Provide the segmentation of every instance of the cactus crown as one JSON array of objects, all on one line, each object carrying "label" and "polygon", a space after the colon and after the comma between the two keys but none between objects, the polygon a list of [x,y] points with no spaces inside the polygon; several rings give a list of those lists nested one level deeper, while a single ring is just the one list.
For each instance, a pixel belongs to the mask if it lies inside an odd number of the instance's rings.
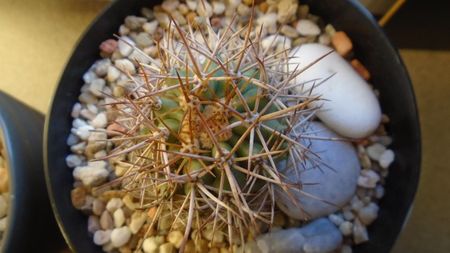
[{"label": "cactus crown", "polygon": [[118,115],[115,121],[125,130],[112,139],[116,147],[108,157],[128,168],[126,174],[112,182],[120,182],[122,188],[140,199],[141,208],[155,210],[154,220],[149,229],[158,226],[157,220],[168,215],[172,218],[172,227],[179,224],[185,229],[184,244],[193,230],[206,227],[215,233],[224,235],[229,245],[240,244],[248,239],[248,235],[255,236],[263,231],[261,224],[271,224],[274,218],[275,202],[273,193],[275,184],[286,190],[290,187],[300,187],[286,184],[277,168],[277,161],[287,157],[303,157],[308,150],[288,134],[314,114],[315,109],[307,109],[307,104],[318,98],[303,97],[289,93],[290,83],[302,70],[287,71],[288,49],[275,50],[262,48],[258,32],[253,30],[251,17],[246,27],[234,28],[234,19],[223,29],[215,31],[208,22],[201,26],[183,30],[172,20],[163,38],[158,42],[159,59],[148,58],[148,63],[137,62],[140,72],[138,76],[129,76],[131,81],[129,93],[111,105],[117,109]]}]

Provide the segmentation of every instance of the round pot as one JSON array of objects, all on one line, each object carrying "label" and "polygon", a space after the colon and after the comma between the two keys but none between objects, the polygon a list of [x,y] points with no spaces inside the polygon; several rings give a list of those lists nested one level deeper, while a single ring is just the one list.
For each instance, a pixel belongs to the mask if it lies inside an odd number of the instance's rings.
[{"label": "round pot", "polygon": [[[407,72],[398,54],[369,12],[356,1],[344,0],[305,0],[301,2],[310,5],[312,12],[318,14],[338,29],[346,32],[354,42],[354,52],[371,73],[374,86],[381,92],[380,100],[383,112],[392,119],[388,126],[388,131],[393,138],[391,149],[395,150],[396,158],[386,183],[386,196],[381,200],[379,218],[369,228],[370,241],[355,248],[355,252],[377,253],[382,252],[389,252],[401,230],[410,210],[418,184],[420,168],[420,133],[416,105],[412,88]],[[65,141],[70,132],[72,120],[70,114],[73,105],[77,100],[83,82],[81,77],[98,57],[98,47],[101,42],[112,37],[127,15],[137,14],[141,7],[155,5],[156,1],[128,0],[119,0],[112,3],[110,7],[95,21],[82,38],[67,65],[53,99],[53,103],[48,115],[45,132],[45,154],[47,182],[56,217],[71,248],[79,252],[101,252],[100,248],[94,245],[86,230],[87,217],[71,206],[70,196],[73,180],[71,171],[65,164],[65,157],[70,151]]]},{"label": "round pot", "polygon": [[0,139],[6,152],[6,159],[9,176],[10,200],[7,227],[0,246],[0,252],[32,252],[38,250],[42,252],[55,252],[63,248],[63,241],[52,213],[46,187],[43,168],[42,155],[42,133],[44,122],[44,116],[0,91]]}]

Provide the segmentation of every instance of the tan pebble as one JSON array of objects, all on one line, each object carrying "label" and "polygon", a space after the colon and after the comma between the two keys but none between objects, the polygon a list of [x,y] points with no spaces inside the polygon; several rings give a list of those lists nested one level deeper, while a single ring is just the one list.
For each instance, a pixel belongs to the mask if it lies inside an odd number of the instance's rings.
[{"label": "tan pebble", "polygon": [[269,7],[270,6],[266,3],[268,2],[263,2],[259,5],[259,9],[262,13],[266,13]]},{"label": "tan pebble", "polygon": [[138,204],[136,203],[134,203],[133,198],[131,195],[128,194],[126,195],[122,198],[122,200],[125,206],[129,209],[133,211],[134,210],[138,207]]},{"label": "tan pebble", "polygon": [[335,28],[330,24],[327,24],[324,29],[326,34],[327,34],[331,37],[334,36],[334,35],[336,32]]},{"label": "tan pebble", "polygon": [[111,213],[115,212],[115,211],[123,206],[123,202],[122,202],[121,198],[111,198],[107,203],[106,205],[106,209]]},{"label": "tan pebble", "polygon": [[0,192],[8,192],[9,190],[9,176],[8,172],[6,168],[0,167]]},{"label": "tan pebble", "polygon": [[155,207],[153,207],[149,209],[147,213],[148,217],[151,219],[153,219],[156,214],[157,210],[157,208]]},{"label": "tan pebble", "polygon": [[370,73],[364,65],[357,59],[353,59],[351,62],[352,67],[357,71],[362,78],[366,80],[366,81],[370,79]]},{"label": "tan pebble", "polygon": [[280,2],[279,0],[277,7],[278,11],[278,15],[277,19],[279,23],[284,24],[285,24],[295,19],[297,9],[298,5],[298,1],[296,0],[281,0]]},{"label": "tan pebble", "polygon": [[172,11],[172,15],[174,19],[177,24],[182,26],[186,24],[187,24],[187,22],[184,16],[179,12],[178,11],[174,11],[173,13]]},{"label": "tan pebble", "polygon": [[107,230],[112,229],[114,228],[114,224],[113,219],[108,211],[105,210],[100,217],[100,226],[103,230]]},{"label": "tan pebble", "polygon": [[115,210],[113,214],[113,218],[115,227],[121,227],[125,222],[125,216],[124,211],[120,208],[116,210]]},{"label": "tan pebble", "polygon": [[186,16],[186,18],[189,24],[193,24],[194,22],[194,20],[197,16],[198,15],[194,12],[189,12]]},{"label": "tan pebble", "polygon": [[211,253],[220,253],[220,250],[217,248],[210,248],[208,252]]},{"label": "tan pebble", "polygon": [[226,248],[222,248],[224,247],[220,248],[220,253],[229,253],[230,251]]},{"label": "tan pebble", "polygon": [[251,11],[250,7],[248,7],[248,6],[244,4],[240,4],[237,9],[237,12],[241,17],[245,17],[250,15]]},{"label": "tan pebble", "polygon": [[335,48],[336,52],[342,56],[345,56],[352,50],[353,46],[353,45],[350,39],[345,32],[340,31],[338,32],[337,32],[332,36],[331,41],[332,46]]},{"label": "tan pebble", "polygon": [[86,201],[86,192],[85,188],[79,187],[72,189],[71,194],[71,198],[72,204],[75,208],[80,209],[83,207]]},{"label": "tan pebble", "polygon": [[129,226],[131,231],[133,234],[137,234],[147,219],[147,215],[143,212],[137,211],[132,214],[131,219]]},{"label": "tan pebble", "polygon": [[197,239],[199,240],[195,240],[195,246],[196,252],[207,252],[209,247],[208,248],[208,243],[207,241],[202,239]]},{"label": "tan pebble", "polygon": [[293,27],[288,25],[282,25],[280,29],[280,33],[288,37],[293,38],[297,37],[299,35],[297,30]]},{"label": "tan pebble", "polygon": [[184,236],[182,232],[178,231],[171,231],[167,236],[167,241],[171,243],[175,246],[175,248],[179,249],[183,240],[183,236]]},{"label": "tan pebble", "polygon": [[95,199],[93,202],[93,210],[92,210],[95,215],[100,216],[103,212],[105,209],[105,203],[102,201],[98,199]]},{"label": "tan pebble", "polygon": [[189,9],[187,5],[183,3],[178,6],[178,10],[181,14],[186,15],[189,11]]},{"label": "tan pebble", "polygon": [[122,134],[126,133],[126,129],[120,125],[116,123],[113,123],[109,125],[108,126],[106,130],[108,131],[108,135],[117,135],[113,133],[111,132],[116,132],[118,134]]},{"label": "tan pebble", "polygon": [[169,243],[165,243],[161,245],[160,245],[159,249],[159,253],[175,253],[175,249],[173,244]]},{"label": "tan pebble", "polygon": [[195,245],[193,241],[189,240],[186,244],[184,250],[185,253],[193,253],[197,252],[195,250]]}]

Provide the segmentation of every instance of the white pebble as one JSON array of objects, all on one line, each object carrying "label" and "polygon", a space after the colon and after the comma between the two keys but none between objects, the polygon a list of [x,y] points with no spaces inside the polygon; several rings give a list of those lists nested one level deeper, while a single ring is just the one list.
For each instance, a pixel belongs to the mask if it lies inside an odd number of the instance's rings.
[{"label": "white pebble", "polygon": [[94,79],[91,83],[89,87],[89,91],[94,95],[98,97],[102,97],[104,96],[102,93],[103,89],[105,86],[105,80],[103,79]]},{"label": "white pebble", "polygon": [[335,214],[330,214],[328,217],[330,221],[334,223],[336,226],[340,226],[344,221],[343,217],[341,215]]},{"label": "white pebble", "polygon": [[117,68],[113,66],[109,66],[108,68],[107,77],[106,77],[109,82],[113,82],[117,80],[119,77],[121,73],[120,72]]},{"label": "white pebble", "polygon": [[87,125],[86,126],[82,126],[74,130],[72,133],[76,134],[81,140],[86,140],[88,139],[90,135],[92,130],[94,130],[95,129],[91,126]]},{"label": "white pebble", "polygon": [[393,151],[389,149],[386,149],[382,154],[379,159],[379,163],[381,167],[386,169],[391,165],[395,158],[395,155]]},{"label": "white pebble", "polygon": [[123,36],[118,41],[118,49],[122,56],[127,57],[133,51],[133,47],[135,44],[129,37]]},{"label": "white pebble", "polygon": [[358,217],[362,224],[367,225],[371,224],[376,218],[377,218],[379,209],[378,205],[372,202],[368,205],[360,209],[358,213]]},{"label": "white pebble", "polygon": [[367,148],[367,153],[371,159],[378,161],[383,153],[385,152],[386,148],[386,147],[381,144],[377,143],[375,143],[368,147]]},{"label": "white pebble", "polygon": [[114,247],[118,248],[126,244],[129,240],[131,236],[131,232],[128,227],[124,226],[125,227],[117,228],[113,229],[111,233],[111,239],[110,237],[111,242]]},{"label": "white pebble", "polygon": [[72,154],[71,154],[67,156],[65,160],[66,160],[66,165],[70,168],[74,168],[81,165],[82,163],[82,157],[78,155]]},{"label": "white pebble", "polygon": [[142,28],[143,28],[144,31],[150,34],[154,34],[156,31],[158,27],[158,22],[157,20],[153,20],[153,21],[145,23]]},{"label": "white pebble", "polygon": [[77,118],[72,121],[72,126],[75,128],[79,128],[83,126],[87,126],[88,125],[86,121],[79,118]]},{"label": "white pebble", "polygon": [[127,59],[120,59],[115,61],[115,66],[120,70],[125,73],[134,74],[136,73],[136,71],[135,67],[131,61]]},{"label": "white pebble", "polygon": [[364,207],[364,203],[355,195],[351,201],[350,206],[351,204],[351,209],[355,211],[359,211],[360,209]]},{"label": "white pebble", "polygon": [[100,246],[105,244],[109,242],[111,237],[111,230],[98,230],[94,233],[93,240],[95,244]]},{"label": "white pebble", "polygon": [[349,236],[352,232],[353,224],[350,222],[348,221],[346,221],[342,223],[339,227],[339,228],[341,232],[344,236]]},{"label": "white pebble", "polygon": [[164,0],[161,5],[162,9],[166,11],[168,13],[170,13],[176,10],[180,3],[176,0]]},{"label": "white pebble", "polygon": [[216,1],[212,2],[212,5],[214,14],[219,15],[220,15],[224,12],[226,8],[224,3],[220,1]]},{"label": "white pebble", "polygon": [[80,114],[80,109],[81,111],[82,106],[81,104],[77,102],[78,103],[75,103],[72,109],[71,116],[74,118],[78,118]]},{"label": "white pebble", "polygon": [[93,80],[97,78],[98,78],[96,74],[91,70],[91,69],[87,71],[83,76],[83,80],[85,83],[89,83]]},{"label": "white pebble", "polygon": [[86,147],[86,143],[85,142],[82,142],[78,143],[73,145],[72,144],[70,148],[73,153],[80,154],[80,155],[83,154]]},{"label": "white pebble", "polygon": [[80,113],[81,116],[86,119],[91,120],[94,118],[95,118],[96,114],[93,113],[89,110],[85,108],[86,109],[82,109]]},{"label": "white pebble", "polygon": [[97,103],[98,99],[93,95],[89,92],[86,91],[82,92],[78,98],[80,102],[87,104],[93,104]]},{"label": "white pebble", "polygon": [[87,166],[81,166],[77,167],[73,170],[73,174],[74,178],[82,181],[84,185],[88,186],[92,186],[97,185],[100,183],[104,182],[106,178],[107,178],[109,173],[107,169],[106,168],[106,162],[102,161],[97,161],[93,162],[89,162]]},{"label": "white pebble", "polygon": [[320,34],[318,41],[319,43],[324,45],[329,46],[331,42],[331,37],[327,34],[322,34],[321,36]]},{"label": "white pebble", "polygon": [[350,221],[354,219],[354,215],[352,211],[350,210],[344,210],[343,212],[343,216],[345,220]]},{"label": "white pebble", "polygon": [[258,26],[262,26],[270,32],[275,32],[277,28],[276,27],[277,21],[276,23],[277,15],[276,13],[267,13],[257,18],[256,22]]},{"label": "white pebble", "polygon": [[380,179],[380,177],[376,172],[372,170],[364,169],[365,170],[361,170],[361,174],[358,179],[358,186],[360,186],[366,188],[375,188],[377,183]]},{"label": "white pebble", "polygon": [[1,194],[0,196],[0,218],[2,218],[7,215],[8,209],[8,204],[5,199]]},{"label": "white pebble", "polygon": [[107,121],[107,116],[105,112],[101,112],[103,113],[99,113],[91,122],[91,125],[96,128],[104,128],[106,127],[108,122]]},{"label": "white pebble", "polygon": [[147,219],[147,215],[145,213],[137,211],[132,214],[131,219],[129,226],[130,229],[133,234],[137,234]]},{"label": "white pebble", "polygon": [[0,234],[6,230],[7,222],[8,218],[6,217],[2,218],[0,220]]},{"label": "white pebble", "polygon": [[356,220],[354,225],[353,228],[353,239],[355,244],[360,244],[369,240],[369,238],[367,230],[365,226],[358,220]]},{"label": "white pebble", "polygon": [[92,104],[88,104],[87,106],[86,104],[87,109],[91,112],[95,114],[99,113],[98,112],[98,109],[96,105]]},{"label": "white pebble", "polygon": [[106,206],[106,208],[110,213],[114,213],[115,211],[123,206],[123,203],[121,199],[119,198],[111,198],[108,202]]},{"label": "white pebble", "polygon": [[195,11],[197,8],[197,1],[195,0],[186,0],[186,3],[189,9],[193,11]]},{"label": "white pebble", "polygon": [[68,146],[72,146],[78,143],[80,140],[77,136],[71,133],[68,137],[66,143]]},{"label": "white pebble", "polygon": [[315,36],[319,35],[321,31],[320,30],[319,26],[310,20],[304,19],[300,20],[299,20],[296,26],[297,31],[302,35],[305,36]]},{"label": "white pebble", "polygon": [[118,208],[118,209],[114,211],[113,216],[114,223],[115,227],[121,227],[125,222],[125,215],[122,209],[120,208]]}]

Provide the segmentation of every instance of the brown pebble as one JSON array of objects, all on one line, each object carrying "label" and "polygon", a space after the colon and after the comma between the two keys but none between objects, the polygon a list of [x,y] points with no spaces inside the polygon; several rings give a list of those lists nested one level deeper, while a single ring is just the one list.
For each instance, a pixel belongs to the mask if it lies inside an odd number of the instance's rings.
[{"label": "brown pebble", "polygon": [[217,17],[215,17],[211,19],[211,26],[214,28],[220,28],[222,27],[221,18]]},{"label": "brown pebble", "polygon": [[118,43],[116,40],[112,39],[109,39],[104,41],[100,44],[99,49],[102,51],[100,52],[107,54],[105,55],[110,55],[116,50]]},{"label": "brown pebble", "polygon": [[156,213],[157,209],[156,207],[153,207],[149,209],[147,215],[148,213],[148,217],[151,219],[153,219]]},{"label": "brown pebble", "polygon": [[100,227],[104,230],[112,229],[114,228],[114,224],[113,219],[109,212],[106,210],[105,210],[100,217]]},{"label": "brown pebble", "polygon": [[102,201],[98,199],[96,199],[93,201],[93,205],[92,210],[95,215],[100,216],[103,212],[105,209],[105,203]]},{"label": "brown pebble", "polygon": [[266,2],[262,2],[259,6],[259,8],[262,13],[266,13],[269,7],[268,3]]},{"label": "brown pebble", "polygon": [[75,208],[80,209],[84,206],[86,199],[86,191],[85,189],[81,187],[76,187],[78,188],[74,188],[71,192],[71,198],[72,204]]},{"label": "brown pebble", "polygon": [[124,134],[126,133],[126,129],[117,123],[113,123],[109,125],[106,130],[108,131],[108,135],[110,136],[114,135],[118,135],[111,132],[115,132],[119,133]]},{"label": "brown pebble", "polygon": [[332,36],[331,41],[331,42],[333,46],[337,52],[339,54],[342,56],[346,56],[351,51],[353,47],[352,43],[350,39],[345,32],[339,31]]},{"label": "brown pebble", "polygon": [[352,67],[359,73],[362,78],[366,80],[366,81],[370,79],[370,73],[367,69],[359,60],[355,59],[354,58],[351,62]]}]

